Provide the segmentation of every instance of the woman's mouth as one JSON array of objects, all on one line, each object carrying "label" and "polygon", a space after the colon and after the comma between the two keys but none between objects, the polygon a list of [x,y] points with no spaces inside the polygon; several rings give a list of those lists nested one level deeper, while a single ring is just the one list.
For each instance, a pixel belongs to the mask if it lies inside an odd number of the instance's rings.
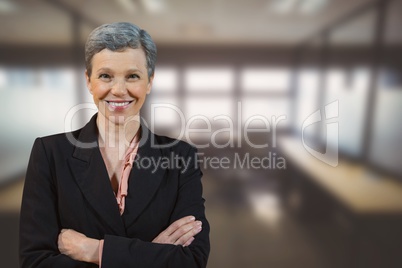
[{"label": "woman's mouth", "polygon": [[106,102],[111,110],[122,110],[128,107],[133,101],[106,101]]}]

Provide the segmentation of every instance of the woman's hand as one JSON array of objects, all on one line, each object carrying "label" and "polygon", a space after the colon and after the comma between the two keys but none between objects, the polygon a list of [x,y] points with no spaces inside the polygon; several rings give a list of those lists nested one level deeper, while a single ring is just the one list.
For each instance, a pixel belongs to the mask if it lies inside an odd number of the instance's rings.
[{"label": "woman's hand", "polygon": [[93,239],[87,237],[83,234],[71,229],[62,229],[58,237],[58,246],[60,253],[66,255],[75,260],[80,261],[89,262],[99,264],[99,240]]},{"label": "woman's hand", "polygon": [[[99,264],[99,240],[88,238],[83,234],[71,229],[62,229],[58,238],[58,246],[60,253],[66,255],[75,260]],[[195,221],[194,216],[188,216],[180,219],[171,224],[168,228],[159,234],[152,242],[155,243],[189,246],[194,240],[194,236],[202,230],[202,221]]]},{"label": "woman's hand", "polygon": [[192,216],[188,216],[180,219],[172,223],[167,229],[162,232],[152,241],[153,243],[170,244],[177,245],[188,246],[195,240],[194,236],[199,233],[202,229],[202,221],[195,221],[195,218]]}]

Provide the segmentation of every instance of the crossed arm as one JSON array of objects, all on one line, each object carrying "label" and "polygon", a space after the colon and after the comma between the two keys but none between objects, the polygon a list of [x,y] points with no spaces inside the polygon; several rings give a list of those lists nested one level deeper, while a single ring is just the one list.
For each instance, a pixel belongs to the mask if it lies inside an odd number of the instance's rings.
[{"label": "crossed arm", "polygon": [[[96,267],[101,260],[103,267],[126,267],[130,266],[149,267],[206,267],[209,250],[209,226],[204,214],[204,207],[202,198],[201,175],[199,169],[189,169],[181,175],[179,189],[174,209],[170,215],[171,225],[151,240],[118,236],[112,233],[96,236],[86,233],[90,237],[71,229],[61,229],[72,224],[61,224],[62,220],[66,221],[66,213],[80,213],[81,217],[85,210],[79,209],[75,211],[74,204],[79,204],[80,192],[73,186],[68,188],[60,182],[68,181],[69,177],[64,178],[64,174],[70,173],[62,164],[57,173],[65,179],[56,180],[50,163],[56,160],[49,156],[53,154],[50,150],[46,152],[45,147],[41,139],[37,139],[33,148],[25,182],[24,193],[21,210],[20,223],[20,267]],[[67,206],[63,216],[59,214],[59,204],[66,196],[60,197],[59,193],[66,193],[71,200],[62,204]],[[198,224],[200,220],[203,224],[202,230]],[[102,246],[101,237],[104,241],[103,251]],[[195,219],[185,215],[193,215]],[[102,259],[98,254],[102,253]],[[194,152],[190,151],[188,155]]]},{"label": "crossed arm", "polygon": [[[83,234],[71,229],[62,229],[58,237],[58,246],[60,253],[66,255],[75,260],[80,261],[88,262],[96,264],[100,264],[101,259],[100,255],[103,249],[103,243],[99,240],[87,237]],[[160,233],[157,237],[153,239],[152,243],[179,245],[185,247],[190,245],[195,240],[194,236],[202,230],[202,222],[195,220],[195,217],[191,216],[186,216],[174,222],[166,229]]]}]

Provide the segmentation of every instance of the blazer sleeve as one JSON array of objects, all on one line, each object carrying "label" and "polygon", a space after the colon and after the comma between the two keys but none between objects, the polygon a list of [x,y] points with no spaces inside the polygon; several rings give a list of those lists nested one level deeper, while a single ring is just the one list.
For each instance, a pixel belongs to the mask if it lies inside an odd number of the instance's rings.
[{"label": "blazer sleeve", "polygon": [[60,229],[57,201],[57,192],[55,182],[52,178],[51,165],[45,151],[42,139],[38,138],[34,142],[26,174],[20,217],[20,230],[19,245],[20,267],[58,267],[62,268],[85,267],[97,267],[97,265],[76,261],[59,252],[57,242]]},{"label": "blazer sleeve", "polygon": [[201,181],[202,173],[200,169],[197,165],[196,152],[196,148],[187,145],[187,150],[185,158],[189,164],[187,169],[181,169],[179,181],[179,189],[176,203],[170,219],[170,224],[183,217],[191,215],[195,216],[197,220],[201,220],[203,228],[201,232],[195,236],[195,239],[190,246],[186,247],[164,244],[153,243],[134,238],[128,238],[110,235],[105,235],[102,257],[102,268],[125,267],[152,267],[156,268],[171,267],[201,268],[206,267],[210,249],[209,234],[210,227],[205,215],[204,200],[202,197],[202,186]]}]

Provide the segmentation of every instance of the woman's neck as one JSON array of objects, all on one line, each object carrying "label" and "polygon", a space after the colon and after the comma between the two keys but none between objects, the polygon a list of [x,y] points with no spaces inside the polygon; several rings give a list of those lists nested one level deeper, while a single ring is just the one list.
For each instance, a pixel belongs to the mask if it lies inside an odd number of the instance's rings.
[{"label": "woman's neck", "polygon": [[124,154],[140,127],[140,116],[136,115],[123,122],[114,122],[109,120],[102,115],[98,115],[97,122],[99,133],[99,146],[104,148],[105,150],[109,151],[109,150],[113,151],[118,150],[119,156]]}]

